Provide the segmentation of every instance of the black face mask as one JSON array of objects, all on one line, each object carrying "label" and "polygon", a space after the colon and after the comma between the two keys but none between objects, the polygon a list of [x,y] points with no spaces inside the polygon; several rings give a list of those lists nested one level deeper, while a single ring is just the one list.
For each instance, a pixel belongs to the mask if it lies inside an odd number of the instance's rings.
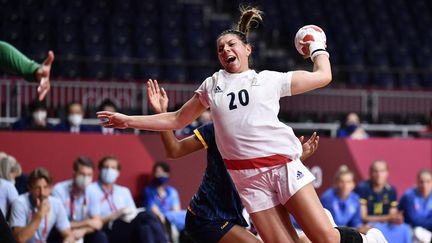
[{"label": "black face mask", "polygon": [[155,177],[153,180],[153,184],[157,186],[159,186],[165,184],[166,184],[167,180],[168,182],[169,177],[165,176],[158,176],[160,177]]}]

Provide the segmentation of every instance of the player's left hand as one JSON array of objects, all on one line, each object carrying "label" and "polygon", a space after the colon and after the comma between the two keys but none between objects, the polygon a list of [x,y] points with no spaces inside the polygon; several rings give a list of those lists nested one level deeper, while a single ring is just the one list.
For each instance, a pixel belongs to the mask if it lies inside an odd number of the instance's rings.
[{"label": "player's left hand", "polygon": [[149,101],[150,104],[152,108],[156,113],[160,113],[167,112],[168,104],[169,100],[167,95],[164,89],[159,87],[157,80],[155,80],[149,79],[147,83],[147,94]]},{"label": "player's left hand", "polygon": [[40,83],[37,89],[39,95],[38,97],[40,101],[43,100],[50,89],[50,72],[54,58],[54,53],[50,50],[47,57],[36,72],[35,71],[35,76],[36,80]]},{"label": "player's left hand", "polygon": [[305,161],[308,158],[313,154],[314,154],[317,149],[318,149],[319,141],[319,137],[315,131],[310,138],[305,142],[304,141],[304,136],[301,136],[299,139],[302,144],[303,153],[300,159],[301,161]]}]

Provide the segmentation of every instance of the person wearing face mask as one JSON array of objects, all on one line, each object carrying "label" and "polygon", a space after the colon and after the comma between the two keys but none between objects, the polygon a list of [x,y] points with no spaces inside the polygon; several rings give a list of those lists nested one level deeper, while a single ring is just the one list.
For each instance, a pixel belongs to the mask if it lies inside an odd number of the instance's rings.
[{"label": "person wearing face mask", "polygon": [[104,224],[103,230],[107,235],[110,242],[139,242],[158,243],[167,242],[166,233],[162,225],[157,218],[151,211],[142,209],[137,209],[130,190],[126,187],[115,184],[120,174],[120,162],[116,157],[110,156],[105,156],[100,160],[98,165],[99,173],[99,177],[98,181],[91,184],[87,189],[90,197],[90,201],[96,201],[99,205],[99,213]]},{"label": "person wearing face mask", "polygon": [[15,122],[12,126],[12,130],[16,130],[25,131],[23,130],[32,131],[49,131],[54,129],[54,125],[53,125],[47,121],[47,109],[45,101],[40,101],[36,99],[30,104],[29,109],[31,115],[26,117],[21,118]]},{"label": "person wearing face mask", "polygon": [[[112,100],[108,99],[104,99],[99,106],[98,109],[99,110],[114,112],[114,113],[118,111],[117,106]],[[100,126],[97,130],[103,134],[106,135],[110,135],[119,134],[120,132],[120,130],[119,129],[111,128],[106,128],[102,126]]]},{"label": "person wearing face mask", "polygon": [[71,102],[67,107],[67,119],[56,126],[55,129],[57,131],[73,133],[79,133],[94,132],[97,131],[90,126],[84,125],[82,123],[84,116],[84,111],[82,105],[78,102]]},{"label": "person wearing face mask", "polygon": [[60,182],[55,185],[53,191],[53,196],[61,200],[71,223],[71,227],[76,240],[83,240],[84,243],[92,242],[99,243],[109,242],[106,235],[103,231],[100,231],[103,225],[102,219],[98,215],[99,211],[97,202],[91,201],[88,192],[87,187],[92,183],[94,166],[92,161],[86,157],[78,157],[73,164],[73,179]]},{"label": "person wearing face mask", "polygon": [[337,134],[337,137],[343,138],[362,139],[367,139],[369,136],[366,132],[360,125],[360,120],[359,116],[355,113],[354,114],[353,112],[348,114],[346,118],[345,127],[339,130]]},{"label": "person wearing face mask", "polygon": [[[38,242],[47,242],[48,238],[50,233],[54,227],[57,229],[61,236],[60,242],[74,243],[75,241],[70,227],[70,223],[67,217],[66,212],[60,200],[50,195],[52,187],[52,179],[47,170],[42,168],[37,168],[29,175],[29,192],[21,195],[13,202],[11,212],[10,224],[14,236],[17,242],[25,242],[29,243]],[[48,241],[49,242],[58,242],[56,241]]]},{"label": "person wearing face mask", "polygon": [[181,210],[180,199],[177,190],[173,187],[168,184],[169,177],[170,171],[170,167],[167,163],[163,162],[156,162],[153,167],[153,176],[152,183],[144,189],[143,193],[142,206],[151,209],[159,218],[163,222],[168,221],[176,226],[177,230],[181,231],[185,228],[186,210]]}]

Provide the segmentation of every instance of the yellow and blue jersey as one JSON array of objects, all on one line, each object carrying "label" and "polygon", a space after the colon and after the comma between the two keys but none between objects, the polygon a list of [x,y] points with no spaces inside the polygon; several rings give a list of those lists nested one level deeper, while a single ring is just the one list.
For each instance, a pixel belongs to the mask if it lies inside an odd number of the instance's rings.
[{"label": "yellow and blue jersey", "polygon": [[399,210],[403,211],[404,213],[405,222],[409,224],[414,227],[420,226],[432,231],[432,193],[430,193],[428,197],[425,198],[421,196],[415,188],[411,188],[405,192],[400,201],[399,206]]},{"label": "yellow and blue jersey", "polygon": [[199,217],[213,221],[228,221],[243,226],[247,226],[248,225],[242,214],[243,207],[236,189],[227,170],[217,147],[215,139],[214,127],[212,123],[210,123],[194,130],[195,136],[203,145],[207,150],[207,166],[200,186],[197,192],[193,197],[189,206],[189,211]]},{"label": "yellow and blue jersey", "polygon": [[392,186],[388,184],[384,187],[382,191],[378,192],[374,192],[370,180],[362,182],[356,187],[355,191],[360,197],[360,203],[367,206],[368,211],[368,215],[385,215],[389,214],[390,208],[398,206],[397,198],[397,194],[396,189]]}]

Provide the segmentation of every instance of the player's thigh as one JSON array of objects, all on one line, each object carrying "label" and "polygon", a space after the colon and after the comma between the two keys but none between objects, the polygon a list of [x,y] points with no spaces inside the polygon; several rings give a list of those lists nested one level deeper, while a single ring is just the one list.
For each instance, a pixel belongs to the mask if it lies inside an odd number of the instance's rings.
[{"label": "player's thigh", "polygon": [[333,227],[316,193],[312,183],[309,183],[294,194],[287,202],[284,206],[294,217],[308,238],[313,242],[339,242],[340,239],[338,231]]},{"label": "player's thigh", "polygon": [[264,242],[270,242],[275,243],[282,242],[286,243],[287,242],[296,242],[286,229],[284,221],[280,216],[277,207],[272,208],[268,209],[257,212],[251,213],[250,216],[260,236]]},{"label": "player's thigh", "polygon": [[246,229],[238,225],[234,225],[220,240],[219,243],[263,243],[259,239]]}]

